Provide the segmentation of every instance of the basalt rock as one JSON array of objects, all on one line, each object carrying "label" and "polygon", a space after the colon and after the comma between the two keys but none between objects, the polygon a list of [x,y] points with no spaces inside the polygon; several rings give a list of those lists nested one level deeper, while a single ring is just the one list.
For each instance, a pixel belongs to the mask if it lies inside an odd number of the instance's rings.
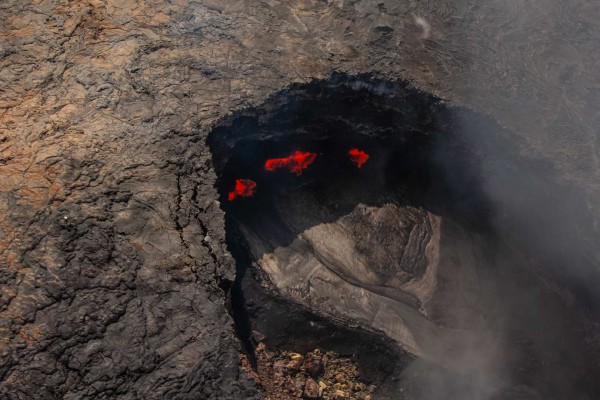
[{"label": "basalt rock", "polygon": [[[130,1],[6,0],[0,4],[0,398],[13,399],[253,399],[271,395],[239,363],[241,351],[255,369],[259,342],[277,350],[305,354],[316,349],[352,357],[361,376],[330,392],[350,393],[350,383],[378,387],[372,396],[387,399],[591,399],[598,398],[600,246],[598,118],[598,9],[590,0],[514,2],[384,1]],[[299,146],[318,155],[301,176],[263,169],[265,159],[288,155]],[[236,178],[256,179],[255,195],[227,201]],[[353,146],[369,151],[369,160],[358,169],[346,155]]]}]

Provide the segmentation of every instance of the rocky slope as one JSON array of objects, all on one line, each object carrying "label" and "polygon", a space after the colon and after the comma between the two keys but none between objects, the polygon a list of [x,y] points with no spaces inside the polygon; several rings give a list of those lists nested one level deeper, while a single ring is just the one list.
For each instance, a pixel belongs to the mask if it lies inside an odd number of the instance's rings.
[{"label": "rocky slope", "polygon": [[[488,114],[510,131],[514,152],[532,161],[526,166],[551,180],[551,186],[534,173],[517,182],[519,197],[500,173],[486,175],[485,191],[495,200],[499,226],[519,244],[526,243],[550,277],[547,285],[571,300],[578,313],[575,327],[592,345],[598,338],[593,296],[599,265],[598,227],[600,199],[598,153],[598,8],[592,1],[510,2],[396,1],[193,1],[4,0],[0,5],[0,269],[0,398],[248,399],[262,396],[253,379],[241,369],[232,318],[225,312],[225,289],[234,280],[235,264],[226,247],[225,227],[207,135],[227,116],[251,106],[259,106],[290,84],[328,78],[337,70],[353,76],[366,72],[391,82],[402,79],[449,102]],[[502,143],[488,140],[485,125],[462,133],[480,149],[503,151]],[[513,397],[536,398],[527,388],[516,388]],[[498,172],[484,161],[484,169]],[[545,382],[547,375],[530,379]]]}]

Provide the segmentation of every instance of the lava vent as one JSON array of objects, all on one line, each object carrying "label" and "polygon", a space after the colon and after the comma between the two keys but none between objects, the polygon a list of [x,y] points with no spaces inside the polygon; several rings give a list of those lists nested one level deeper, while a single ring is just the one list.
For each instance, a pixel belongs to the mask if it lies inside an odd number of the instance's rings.
[{"label": "lava vent", "polygon": [[[521,172],[524,165],[504,138],[511,136],[489,118],[467,110],[450,107],[433,96],[415,90],[401,82],[388,82],[366,77],[334,76],[330,79],[291,87],[273,96],[262,107],[238,112],[215,128],[209,137],[226,223],[229,249],[237,262],[237,276],[231,287],[231,307],[238,334],[250,356],[258,342],[299,352],[320,348],[356,356],[365,379],[378,385],[377,397],[397,399],[459,399],[512,398],[535,399],[559,393],[565,398],[589,383],[584,377],[589,369],[588,358],[572,313],[564,299],[539,276],[534,257],[528,257],[498,226],[499,205],[486,189],[486,169],[490,162],[505,173],[519,176],[518,187],[527,187]],[[228,193],[239,178],[250,179],[257,185],[254,195],[227,202]],[[485,148],[468,134],[478,130],[495,145]],[[500,156],[492,150],[502,148]]]}]

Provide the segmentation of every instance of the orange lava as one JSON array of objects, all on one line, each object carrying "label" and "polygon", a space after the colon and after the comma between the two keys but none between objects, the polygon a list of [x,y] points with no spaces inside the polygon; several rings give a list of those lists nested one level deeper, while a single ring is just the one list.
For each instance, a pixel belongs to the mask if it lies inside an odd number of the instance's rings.
[{"label": "orange lava", "polygon": [[238,197],[249,197],[253,195],[256,187],[256,182],[249,179],[237,179],[234,190],[228,194],[228,200],[231,201]]},{"label": "orange lava", "polygon": [[365,152],[356,148],[352,148],[348,153],[351,160],[358,168],[361,168],[364,163],[369,159],[369,155]]},{"label": "orange lava", "polygon": [[291,155],[287,157],[283,158],[269,159],[265,162],[265,168],[270,171],[281,168],[286,168],[297,175],[301,175],[303,170],[307,168],[316,158],[316,153],[306,152],[302,152],[296,151]]}]

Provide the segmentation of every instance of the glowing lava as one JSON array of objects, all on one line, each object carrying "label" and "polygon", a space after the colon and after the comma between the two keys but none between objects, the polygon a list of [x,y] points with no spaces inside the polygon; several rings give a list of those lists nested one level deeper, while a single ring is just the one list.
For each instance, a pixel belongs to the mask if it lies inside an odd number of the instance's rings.
[{"label": "glowing lava", "polygon": [[228,200],[231,201],[238,197],[249,197],[253,195],[256,187],[256,182],[249,179],[237,179],[234,190],[228,194]]},{"label": "glowing lava", "polygon": [[306,152],[302,152],[296,151],[291,155],[287,157],[283,158],[269,159],[265,162],[265,168],[270,171],[281,168],[286,168],[297,175],[301,175],[302,171],[308,167],[316,158],[316,153]]},{"label": "glowing lava", "polygon": [[359,168],[361,168],[364,163],[369,159],[369,155],[365,152],[356,148],[352,148],[348,153],[349,156],[352,162]]}]

